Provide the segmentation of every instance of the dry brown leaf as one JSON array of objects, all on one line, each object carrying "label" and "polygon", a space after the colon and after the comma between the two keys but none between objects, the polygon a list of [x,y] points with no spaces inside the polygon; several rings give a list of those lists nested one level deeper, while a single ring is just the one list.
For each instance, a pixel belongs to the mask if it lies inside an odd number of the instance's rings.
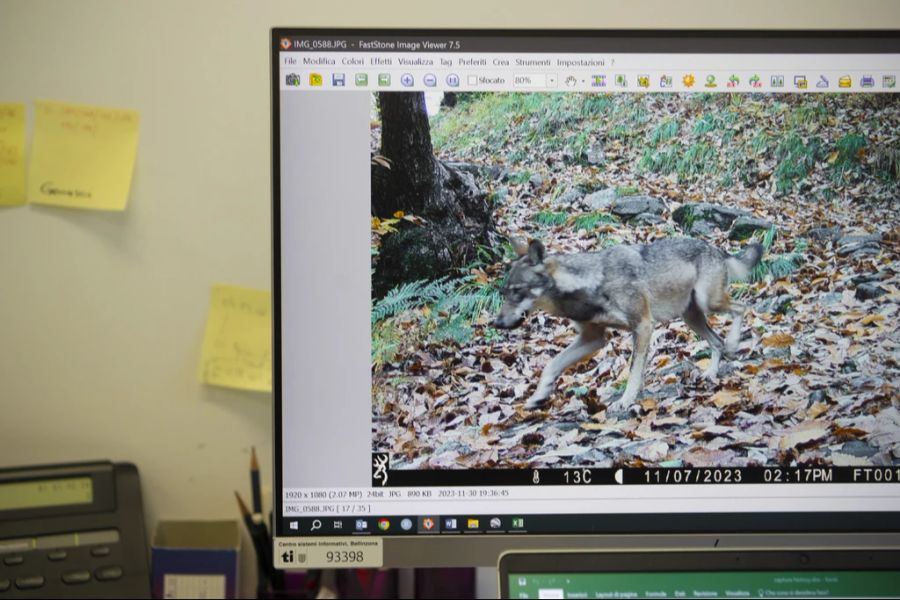
[{"label": "dry brown leaf", "polygon": [[711,398],[716,407],[721,408],[740,402],[741,398],[740,393],[736,390],[720,390],[714,394]]},{"label": "dry brown leaf", "polygon": [[864,325],[868,325],[872,323],[883,321],[885,320],[885,316],[881,314],[871,314],[864,317],[861,322]]},{"label": "dry brown leaf", "polygon": [[814,419],[820,416],[828,410],[828,405],[823,402],[817,402],[807,410],[807,416]]},{"label": "dry brown leaf", "polygon": [[643,400],[639,403],[645,412],[650,412],[657,409],[658,403],[655,399],[650,398]]},{"label": "dry brown leaf", "polygon": [[784,333],[777,333],[764,338],[762,339],[762,345],[766,347],[780,348],[787,347],[793,344],[795,340],[791,335]]}]

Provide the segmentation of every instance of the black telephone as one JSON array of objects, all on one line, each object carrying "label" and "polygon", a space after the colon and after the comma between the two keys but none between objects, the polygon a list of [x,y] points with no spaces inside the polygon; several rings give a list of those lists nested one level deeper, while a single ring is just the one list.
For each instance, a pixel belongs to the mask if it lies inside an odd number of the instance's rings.
[{"label": "black telephone", "polygon": [[65,597],[70,598],[150,598],[150,582],[140,483],[137,468],[131,463],[96,462],[0,469],[0,600],[11,598]]}]

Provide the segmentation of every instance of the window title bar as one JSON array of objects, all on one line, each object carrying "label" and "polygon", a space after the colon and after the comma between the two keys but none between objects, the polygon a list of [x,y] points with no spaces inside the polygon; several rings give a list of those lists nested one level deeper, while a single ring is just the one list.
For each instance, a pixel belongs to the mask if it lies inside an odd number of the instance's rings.
[{"label": "window title bar", "polygon": [[594,53],[613,52],[642,53],[900,53],[900,32],[883,31],[855,32],[711,31],[662,32],[644,31],[430,31],[395,31],[377,32],[275,29],[272,40],[281,51],[360,52],[447,52]]}]

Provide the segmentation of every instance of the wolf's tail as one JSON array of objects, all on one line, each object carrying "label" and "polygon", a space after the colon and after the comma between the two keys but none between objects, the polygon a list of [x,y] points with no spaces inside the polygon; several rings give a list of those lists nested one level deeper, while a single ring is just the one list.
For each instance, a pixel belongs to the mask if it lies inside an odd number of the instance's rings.
[{"label": "wolf's tail", "polygon": [[763,246],[757,242],[749,245],[740,253],[726,259],[726,264],[730,280],[743,280],[749,277],[752,271],[761,260],[764,250]]}]

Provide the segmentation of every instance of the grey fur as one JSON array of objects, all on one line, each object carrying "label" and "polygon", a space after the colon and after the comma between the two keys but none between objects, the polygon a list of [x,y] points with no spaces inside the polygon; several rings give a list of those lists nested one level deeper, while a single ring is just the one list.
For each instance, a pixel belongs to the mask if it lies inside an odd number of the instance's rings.
[{"label": "grey fur", "polygon": [[[763,249],[759,244],[751,244],[740,254],[733,256],[702,241],[688,238],[671,238],[644,245],[619,245],[597,252],[547,256],[541,242],[533,241],[527,245],[516,240],[513,245],[520,258],[513,263],[503,290],[505,301],[494,323],[499,328],[513,328],[520,324],[531,310],[540,309],[572,320],[580,333],[576,340],[545,367],[536,391],[526,404],[526,408],[538,408],[548,400],[554,389],[556,380],[565,369],[599,350],[605,344],[607,327],[632,331],[634,347],[628,384],[617,409],[630,409],[640,391],[652,333],[656,324],[682,318],[699,336],[710,344],[712,352],[710,367],[703,375],[715,380],[721,356],[734,354],[739,343],[741,323],[745,307],[731,300],[727,288],[728,281],[746,277],[762,257]],[[705,316],[710,312],[728,312],[735,319],[725,341],[709,327]]]}]

